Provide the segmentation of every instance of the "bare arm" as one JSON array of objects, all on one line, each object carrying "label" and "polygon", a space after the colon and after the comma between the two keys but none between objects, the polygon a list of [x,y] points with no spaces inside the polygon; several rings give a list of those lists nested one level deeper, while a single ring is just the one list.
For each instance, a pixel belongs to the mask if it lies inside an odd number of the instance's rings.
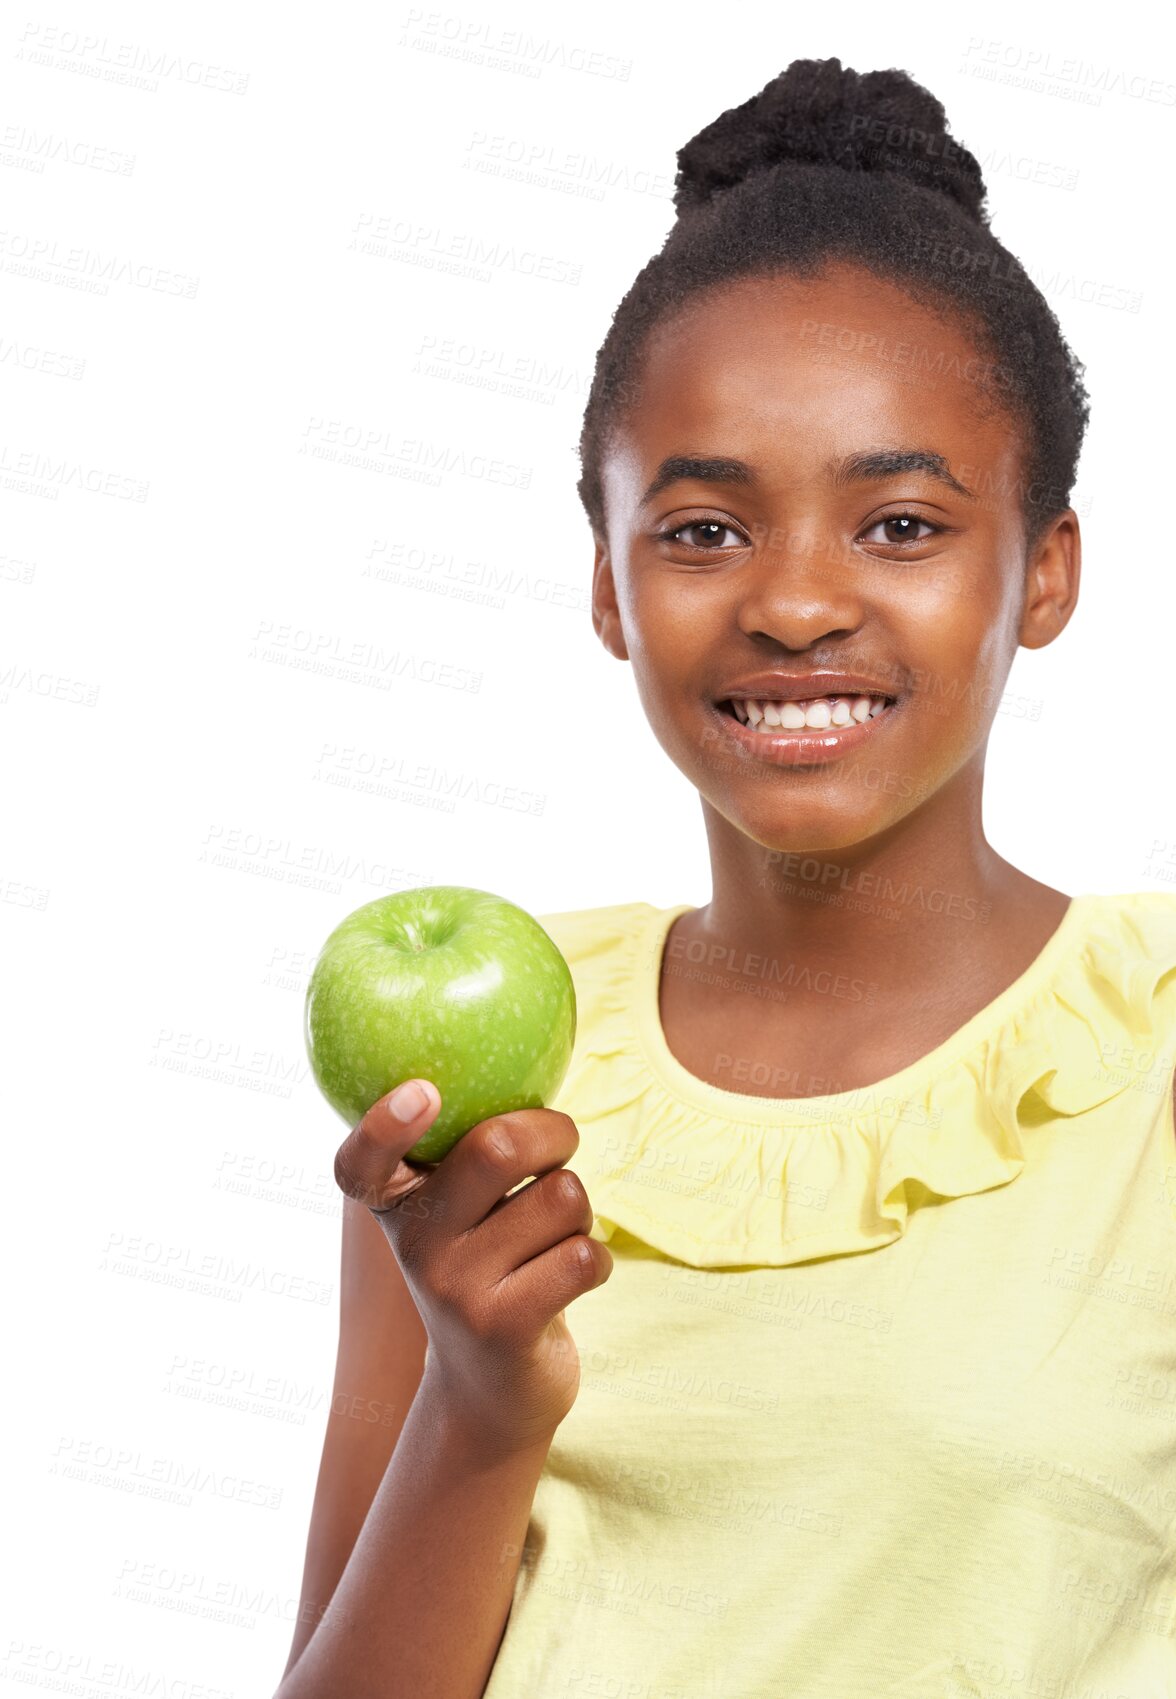
[{"label": "bare arm", "polygon": [[276,1699],[481,1699],[495,1661],[509,1612],[532,1502],[550,1442],[535,1442],[525,1451],[495,1449],[453,1417],[447,1394],[427,1372],[332,1600],[305,1650],[281,1682]]},{"label": "bare arm", "polygon": [[297,1621],[285,1674],[291,1669],[307,1645],[334,1592],[380,1484],[420,1384],[428,1336],[386,1236],[366,1208],[344,1196],[340,1288],[340,1329],[334,1383],[308,1537]]},{"label": "bare arm", "polygon": [[[581,1366],[564,1314],[574,1298],[609,1278],[612,1256],[588,1236],[593,1213],[582,1183],[564,1165],[578,1145],[579,1133],[569,1115],[546,1109],[504,1112],[475,1125],[435,1166],[413,1166],[403,1156],[437,1114],[439,1096],[431,1085],[424,1105],[407,1123],[394,1115],[392,1093],[372,1106],[336,1153],[336,1179],[355,1212],[345,1215],[343,1295],[335,1403],[329,1421],[307,1553],[300,1620],[277,1699],[482,1699],[507,1622],[534,1495],[556,1429],[576,1399]],[[389,1424],[361,1420],[372,1406],[392,1412]]]}]

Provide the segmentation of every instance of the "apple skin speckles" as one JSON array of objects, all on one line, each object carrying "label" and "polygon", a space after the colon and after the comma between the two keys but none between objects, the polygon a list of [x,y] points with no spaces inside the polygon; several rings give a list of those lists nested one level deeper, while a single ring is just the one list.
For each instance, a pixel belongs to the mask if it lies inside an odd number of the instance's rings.
[{"label": "apple skin speckles", "polygon": [[304,1007],[304,1039],[318,1088],[351,1128],[377,1100],[406,1078],[426,1078],[435,1084],[442,1100],[438,1117],[407,1155],[413,1161],[438,1161],[477,1122],[510,1109],[546,1107],[557,1093],[570,1065],[576,1030],[575,991],[569,966],[550,937],[525,909],[491,893],[461,886],[426,886],[379,897],[352,912],[331,932],[314,965]]}]

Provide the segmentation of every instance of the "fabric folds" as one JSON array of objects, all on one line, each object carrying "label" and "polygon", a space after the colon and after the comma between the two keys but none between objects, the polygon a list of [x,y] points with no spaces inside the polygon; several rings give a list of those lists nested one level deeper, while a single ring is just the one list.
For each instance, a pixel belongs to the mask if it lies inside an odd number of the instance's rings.
[{"label": "fabric folds", "polygon": [[776,1266],[876,1249],[902,1236],[914,1211],[1015,1182],[1042,1123],[1081,1114],[1166,1066],[1169,1089],[1176,1053],[1176,894],[1077,895],[1039,955],[1015,982],[931,1052],[887,1079],[855,1091],[798,1099],[754,1096],[722,1089],[686,1071],[665,1045],[657,1001],[663,948],[673,919],[694,905],[660,908],[641,902],[537,916],[570,963],[577,992],[577,1037],[568,1074],[551,1106],[571,1114],[582,1138],[572,1165],[583,1180],[595,1211],[594,1236],[609,1241],[620,1230],[667,1256],[696,1267]]}]

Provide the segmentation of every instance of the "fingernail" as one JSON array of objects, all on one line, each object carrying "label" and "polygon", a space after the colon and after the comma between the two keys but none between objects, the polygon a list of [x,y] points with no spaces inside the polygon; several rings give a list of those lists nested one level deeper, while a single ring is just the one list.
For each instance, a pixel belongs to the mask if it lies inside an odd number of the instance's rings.
[{"label": "fingernail", "polygon": [[393,1118],[404,1124],[413,1120],[423,1112],[429,1103],[429,1096],[419,1082],[409,1080],[397,1088],[388,1099],[388,1106]]}]

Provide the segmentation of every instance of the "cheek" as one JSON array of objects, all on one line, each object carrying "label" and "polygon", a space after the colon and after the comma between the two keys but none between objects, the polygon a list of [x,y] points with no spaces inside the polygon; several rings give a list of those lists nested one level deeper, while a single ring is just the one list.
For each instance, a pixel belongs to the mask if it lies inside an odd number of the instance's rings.
[{"label": "cheek", "polygon": [[1011,582],[994,573],[985,582],[978,584],[971,594],[961,599],[954,632],[961,683],[970,679],[978,691],[984,691],[984,703],[1000,695],[1017,649],[1020,606],[1019,593]]},{"label": "cheek", "polygon": [[906,581],[896,595],[879,598],[874,607],[888,626],[898,654],[950,687],[961,689],[972,677],[994,673],[1008,664],[1015,649],[1019,606],[1008,577],[987,561],[986,552],[978,558],[959,557],[932,564],[914,581]]},{"label": "cheek", "polygon": [[630,656],[636,665],[671,678],[681,673],[707,627],[701,603],[695,602],[678,587],[671,590],[661,581],[651,578],[637,587],[630,587],[623,613]]},{"label": "cheek", "polygon": [[984,606],[979,603],[964,616],[957,610],[949,624],[945,619],[938,642],[923,647],[926,664],[917,669],[912,705],[922,715],[922,735],[934,743],[964,755],[983,741],[999,707],[1011,659],[1002,622],[995,624],[975,616]]}]

